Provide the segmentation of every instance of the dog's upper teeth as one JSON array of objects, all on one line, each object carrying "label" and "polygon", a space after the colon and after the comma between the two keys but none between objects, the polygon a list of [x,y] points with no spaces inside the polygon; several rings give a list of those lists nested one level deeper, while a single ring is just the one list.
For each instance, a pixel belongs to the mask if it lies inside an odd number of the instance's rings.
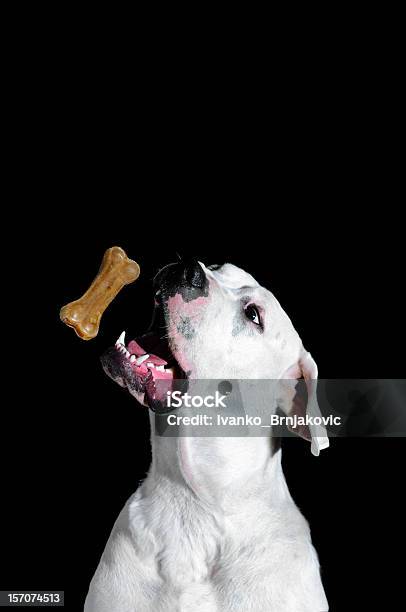
[{"label": "dog's upper teeth", "polygon": [[117,344],[125,345],[125,331],[123,331],[119,337],[116,343]]},{"label": "dog's upper teeth", "polygon": [[137,365],[141,365],[144,361],[150,357],[150,356],[148,353],[137,358],[136,361]]},{"label": "dog's upper teeth", "polygon": [[125,347],[121,344],[118,344],[116,345],[119,351],[128,358],[130,357],[130,354]]},{"label": "dog's upper teeth", "polygon": [[131,354],[130,361],[130,362],[134,362],[136,360],[136,356],[133,354],[132,356]]},{"label": "dog's upper teeth", "polygon": [[155,365],[151,362],[147,362],[146,366],[147,365],[149,367],[154,367],[155,369]]},{"label": "dog's upper teeth", "polygon": [[156,366],[156,369],[159,371],[163,371],[161,372],[165,371],[165,369],[164,365],[159,365],[161,366]]}]

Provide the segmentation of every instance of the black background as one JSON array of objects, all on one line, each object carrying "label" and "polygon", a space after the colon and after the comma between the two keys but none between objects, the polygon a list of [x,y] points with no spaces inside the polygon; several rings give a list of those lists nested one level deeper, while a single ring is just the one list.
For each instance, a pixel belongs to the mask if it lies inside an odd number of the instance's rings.
[{"label": "black background", "polygon": [[[98,358],[123,329],[136,334],[148,325],[151,307],[150,280],[160,265],[191,253],[206,263],[229,261],[243,266],[276,294],[318,364],[320,377],[405,377],[404,282],[403,156],[403,100],[397,60],[401,55],[392,17],[388,28],[380,11],[377,25],[344,12],[336,37],[332,29],[339,16],[305,26],[300,18],[292,36],[283,26],[280,41],[272,31],[272,48],[255,30],[252,48],[244,30],[234,29],[232,45],[222,34],[213,42],[206,32],[198,41],[190,26],[159,46],[155,18],[135,29],[131,19],[126,37],[122,22],[102,24],[67,10],[62,17],[21,10],[11,26],[4,69],[4,127],[9,129],[2,169],[8,186],[2,218],[3,367],[0,442],[1,496],[0,519],[0,589],[65,589],[68,608],[80,612],[89,583],[117,515],[149,466],[149,426],[146,411],[103,375]],[[291,493],[310,523],[331,611],[404,608],[404,439],[338,439],[318,458],[313,458],[304,440],[284,439],[283,462]],[[98,338],[85,344],[58,320],[59,307],[82,294],[97,271],[104,250],[117,243],[142,265],[141,279],[124,290],[105,313]]]},{"label": "black background", "polygon": [[[273,291],[293,321],[306,346],[318,363],[320,377],[402,377],[404,363],[402,351],[403,315],[400,288],[399,254],[401,245],[393,233],[388,247],[383,248],[379,238],[395,226],[394,219],[355,230],[350,216],[331,209],[318,213],[305,210],[281,220],[273,213],[275,204],[229,204],[222,223],[213,209],[200,209],[183,201],[185,213],[169,220],[176,204],[168,203],[161,213],[146,197],[143,205],[117,203],[121,227],[99,231],[85,220],[98,209],[83,202],[75,211],[76,218],[67,219],[64,213],[41,225],[38,221],[26,233],[23,250],[13,255],[14,293],[9,295],[8,312],[13,322],[6,326],[12,337],[5,347],[11,366],[10,380],[2,380],[8,396],[3,413],[1,456],[3,494],[1,512],[1,589],[64,589],[71,609],[80,610],[92,576],[117,515],[148,469],[150,460],[148,415],[145,409],[104,375],[99,362],[100,355],[125,328],[128,338],[146,329],[152,310],[151,278],[162,264],[193,254],[207,264],[229,261],[243,267]],[[319,554],[325,588],[332,610],[365,609],[368,601],[399,605],[399,559],[404,550],[404,439],[337,439],[316,459],[305,442],[296,438],[283,440],[283,462],[288,484],[297,504],[310,522],[314,543]],[[57,319],[60,306],[81,295],[96,273],[104,250],[117,243],[142,265],[140,280],[124,289],[104,314],[98,338],[85,343]],[[234,229],[227,220],[244,216],[244,222]],[[117,218],[112,207],[101,214]]]}]

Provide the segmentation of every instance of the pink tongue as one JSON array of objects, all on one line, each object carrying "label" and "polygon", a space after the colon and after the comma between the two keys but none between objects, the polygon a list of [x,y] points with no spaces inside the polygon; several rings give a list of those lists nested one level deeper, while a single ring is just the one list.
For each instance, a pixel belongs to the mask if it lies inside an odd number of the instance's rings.
[{"label": "pink tongue", "polygon": [[[145,351],[134,339],[128,345],[127,349],[130,353],[136,355],[137,358],[147,353]],[[167,361],[164,360],[156,355],[150,354],[147,361],[152,363],[157,366],[162,365],[166,365]]]},{"label": "pink tongue", "polygon": [[134,354],[138,357],[144,354],[145,354],[145,352],[143,348],[134,340],[132,340],[128,345],[128,351],[132,354]]}]

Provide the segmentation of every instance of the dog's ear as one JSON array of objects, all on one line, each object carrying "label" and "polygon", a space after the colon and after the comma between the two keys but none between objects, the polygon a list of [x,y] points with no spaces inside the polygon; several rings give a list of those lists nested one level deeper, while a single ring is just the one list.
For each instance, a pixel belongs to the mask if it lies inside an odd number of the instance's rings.
[{"label": "dog's ear", "polygon": [[[318,369],[316,363],[310,354],[302,347],[298,362],[289,368],[284,374],[281,381],[278,405],[289,416],[294,416],[306,418],[306,414],[310,417],[317,417],[321,416],[317,400],[317,387]],[[296,428],[288,424],[289,430],[298,435],[311,442],[311,451],[313,455],[318,456],[321,450],[329,446],[329,442],[327,433],[324,427],[305,424],[299,424]],[[304,378],[307,390],[307,402],[296,390],[297,382],[299,378]]]}]

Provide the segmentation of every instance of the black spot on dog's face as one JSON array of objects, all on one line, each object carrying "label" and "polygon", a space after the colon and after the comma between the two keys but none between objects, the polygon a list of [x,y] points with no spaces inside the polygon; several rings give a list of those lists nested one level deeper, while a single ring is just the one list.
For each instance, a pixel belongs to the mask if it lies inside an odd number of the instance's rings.
[{"label": "black spot on dog's face", "polygon": [[187,340],[191,340],[194,336],[195,334],[195,330],[191,322],[191,318],[187,316],[185,317],[180,316],[180,322],[177,326],[177,328],[178,332],[184,336]]}]

